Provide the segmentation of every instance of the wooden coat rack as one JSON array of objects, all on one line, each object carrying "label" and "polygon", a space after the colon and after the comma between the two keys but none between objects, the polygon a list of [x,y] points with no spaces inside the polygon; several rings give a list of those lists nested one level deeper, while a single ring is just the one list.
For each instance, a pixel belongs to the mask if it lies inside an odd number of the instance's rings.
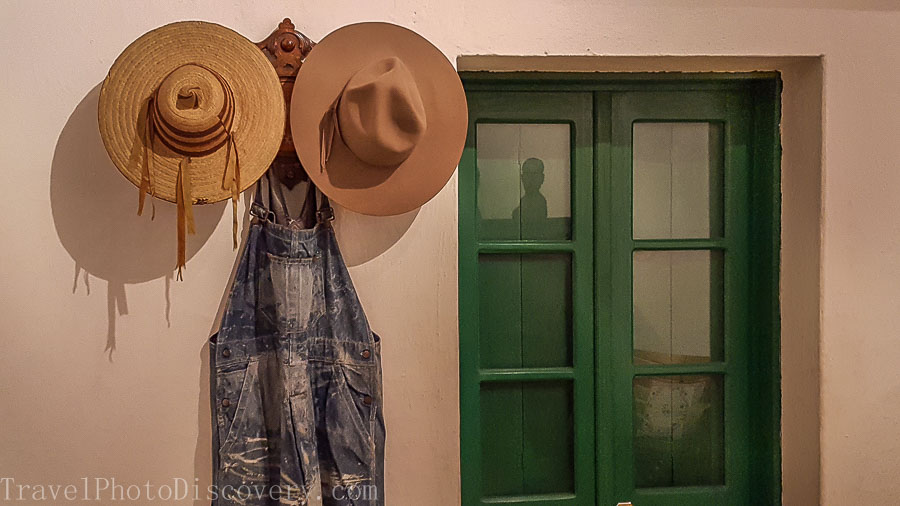
[{"label": "wooden coat rack", "polygon": [[276,177],[286,186],[291,189],[298,183],[308,178],[297,156],[291,133],[290,116],[291,102],[295,80],[303,61],[315,45],[313,41],[295,29],[295,25],[291,22],[290,18],[285,18],[267,38],[257,44],[273,65],[280,80],[285,100],[285,129],[280,148],[271,169]]}]

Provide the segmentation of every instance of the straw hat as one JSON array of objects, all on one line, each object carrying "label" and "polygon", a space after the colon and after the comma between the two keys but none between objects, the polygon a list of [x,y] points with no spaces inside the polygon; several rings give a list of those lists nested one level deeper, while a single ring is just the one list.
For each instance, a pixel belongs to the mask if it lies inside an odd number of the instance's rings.
[{"label": "straw hat", "polygon": [[127,179],[140,188],[138,214],[142,212],[145,193],[178,204],[179,270],[184,264],[184,234],[193,232],[192,204],[205,204],[232,198],[235,234],[237,223],[236,203],[241,192],[252,184],[266,171],[276,155],[284,132],[285,107],[282,89],[276,72],[266,57],[253,43],[234,31],[213,23],[189,21],[173,23],[148,32],[130,44],[116,60],[102,86],[99,101],[99,127],[102,139],[112,161]]},{"label": "straw hat", "polygon": [[346,208],[368,215],[396,215],[417,208],[437,194],[450,178],[459,161],[465,140],[467,125],[467,106],[463,88],[455,69],[438,49],[415,32],[390,23],[372,22],[345,26],[329,34],[314,47],[301,68],[294,86],[291,110],[292,135],[298,155],[311,180],[329,197]]}]

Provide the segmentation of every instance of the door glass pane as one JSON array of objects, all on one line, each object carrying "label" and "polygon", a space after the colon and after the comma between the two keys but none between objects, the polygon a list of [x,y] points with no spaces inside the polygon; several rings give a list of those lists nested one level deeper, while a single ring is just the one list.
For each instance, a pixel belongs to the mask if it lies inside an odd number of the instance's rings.
[{"label": "door glass pane", "polygon": [[723,127],[721,123],[692,122],[638,122],[633,124],[633,235],[635,239],[701,238],[719,237],[723,236]]},{"label": "door glass pane", "polygon": [[569,124],[502,124],[484,123],[476,125],[477,185],[479,237],[483,239],[508,240],[529,239],[557,240],[569,238],[571,210],[570,195],[571,133]]},{"label": "door glass pane", "polygon": [[724,484],[724,403],[723,380],[720,375],[683,375],[675,376],[638,377],[633,380],[634,459],[635,487],[658,487]]},{"label": "door glass pane", "polygon": [[679,250],[675,251],[635,251],[633,258],[633,331],[634,363],[639,364],[677,364],[705,362],[723,360],[723,319],[723,252],[700,250],[695,251]]},{"label": "door glass pane", "polygon": [[559,493],[572,493],[574,489],[574,437],[572,384],[566,381],[487,383],[481,386],[481,416],[482,490],[485,497],[498,496]]},{"label": "door glass pane", "polygon": [[566,254],[520,254],[509,255],[488,254],[479,256],[478,284],[479,304],[479,339],[481,368],[542,367],[571,365],[572,307],[572,290],[571,257]]}]

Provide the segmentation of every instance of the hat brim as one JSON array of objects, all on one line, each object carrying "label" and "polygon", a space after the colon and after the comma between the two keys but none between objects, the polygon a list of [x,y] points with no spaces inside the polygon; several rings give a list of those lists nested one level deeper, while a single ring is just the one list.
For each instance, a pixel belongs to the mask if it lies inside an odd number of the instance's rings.
[{"label": "hat brim", "polygon": [[[329,34],[316,45],[302,65],[295,82],[291,104],[291,129],[298,157],[313,183],[327,196],[342,206],[362,214],[384,216],[401,214],[419,207],[436,195],[445,185],[455,170],[461,156],[467,130],[467,108],[464,90],[455,69],[440,50],[415,32],[393,24],[378,22],[368,22],[345,26]],[[325,171],[320,168],[320,122],[353,74],[368,63],[395,56],[402,60],[414,78],[424,106],[427,125],[425,134],[405,161],[394,167],[375,166],[359,160],[336,134]]]},{"label": "hat brim", "polygon": [[[236,102],[232,129],[239,156],[242,191],[251,185],[266,171],[277,154],[284,133],[285,107],[283,92],[274,68],[260,49],[243,36],[223,26],[207,22],[187,21],[169,24],[146,33],[129,45],[115,61],[102,85],[98,109],[100,134],[111,160],[128,180],[139,187],[143,163],[144,140],[139,120],[151,94],[172,70],[189,63],[199,63],[219,73],[231,86]],[[226,150],[224,146],[209,155],[191,158],[191,192],[193,203],[198,204],[221,201],[232,196],[229,187],[224,184]],[[175,203],[175,183],[182,155],[170,150],[157,140],[150,151],[152,195]]]}]

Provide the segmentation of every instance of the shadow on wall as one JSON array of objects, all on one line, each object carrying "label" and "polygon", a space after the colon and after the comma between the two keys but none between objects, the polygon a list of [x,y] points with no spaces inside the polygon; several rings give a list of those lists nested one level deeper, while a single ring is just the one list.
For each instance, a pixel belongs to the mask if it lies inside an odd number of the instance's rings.
[{"label": "shadow on wall", "polygon": [[[198,428],[194,459],[194,473],[195,483],[201,491],[208,491],[213,479],[212,459],[213,443],[212,432],[213,428],[211,420],[212,410],[210,390],[211,378],[209,341],[205,340],[204,345],[200,350],[200,365],[198,411]],[[209,501],[202,498],[195,498],[194,502],[195,506],[208,505]]]},{"label": "shadow on wall", "polygon": [[[176,262],[176,210],[174,204],[155,199],[149,199],[155,206],[155,218],[151,220],[152,208],[146,207],[143,216],[136,216],[138,190],[117,169],[107,156],[98,128],[98,104],[100,88],[99,83],[84,97],[71,114],[58,139],[52,162],[50,185],[50,197],[53,220],[61,243],[74,261],[72,292],[77,292],[80,282],[90,294],[90,275],[107,281],[108,328],[105,348],[111,360],[116,347],[116,316],[128,314],[125,285],[144,282],[162,277],[166,278],[166,319],[169,319],[169,292]],[[194,207],[197,235],[188,236],[186,253],[189,260],[209,238],[224,213],[226,202]]]},{"label": "shadow on wall", "polygon": [[385,217],[362,215],[335,205],[335,232],[344,260],[348,267],[355,267],[366,263],[382,254],[399,241],[411,226],[419,212],[420,207],[400,215]]},{"label": "shadow on wall", "polygon": [[[105,280],[107,284],[107,307],[108,327],[105,350],[111,359],[116,347],[116,318],[129,313],[125,286],[161,278],[166,280],[166,320],[168,324],[170,307],[169,295],[176,262],[176,210],[174,204],[151,198],[155,206],[155,218],[151,220],[152,208],[145,206],[144,216],[136,216],[138,190],[120,173],[107,156],[98,128],[98,106],[100,85],[96,85],[78,104],[61,131],[52,160],[50,187],[51,212],[60,241],[74,261],[72,292],[77,293],[80,284],[89,295],[91,276]],[[393,217],[375,217],[360,215],[335,206],[337,216],[335,228],[345,261],[351,267],[363,264],[379,256],[401,239],[417,216],[418,209]],[[206,339],[200,351],[200,393],[198,401],[198,435],[195,450],[195,477],[202,492],[207,489],[212,475],[210,450],[212,443],[211,427],[209,344]],[[189,269],[191,259],[206,242],[221,219],[228,202],[193,207],[197,234],[187,238],[186,251]],[[223,294],[210,334],[216,332],[228,297],[228,290]],[[240,252],[249,232],[249,214],[244,212]],[[241,256],[236,253],[228,286],[234,278]],[[251,188],[241,196],[246,204],[253,193]]]},{"label": "shadow on wall", "polygon": [[[76,106],[59,136],[52,161],[50,191],[52,216],[61,243],[74,261],[72,288],[74,294],[80,285],[90,294],[90,275],[107,281],[108,330],[105,349],[111,358],[116,346],[116,316],[129,314],[125,286],[165,277],[166,281],[166,318],[168,323],[170,305],[169,294],[176,261],[176,210],[174,204],[156,199],[149,199],[155,206],[155,219],[152,208],[146,208],[143,216],[136,216],[138,190],[117,169],[108,158],[99,133],[97,114],[100,87],[99,83]],[[418,209],[395,217],[373,217],[356,214],[335,206],[337,215],[336,231],[347,264],[352,267],[366,263],[385,252],[406,233],[418,213]],[[187,238],[187,262],[206,242],[221,219],[227,203],[220,203],[193,207],[197,234]],[[252,191],[246,191],[242,197],[246,200]],[[247,224],[246,212],[242,221]]]}]

